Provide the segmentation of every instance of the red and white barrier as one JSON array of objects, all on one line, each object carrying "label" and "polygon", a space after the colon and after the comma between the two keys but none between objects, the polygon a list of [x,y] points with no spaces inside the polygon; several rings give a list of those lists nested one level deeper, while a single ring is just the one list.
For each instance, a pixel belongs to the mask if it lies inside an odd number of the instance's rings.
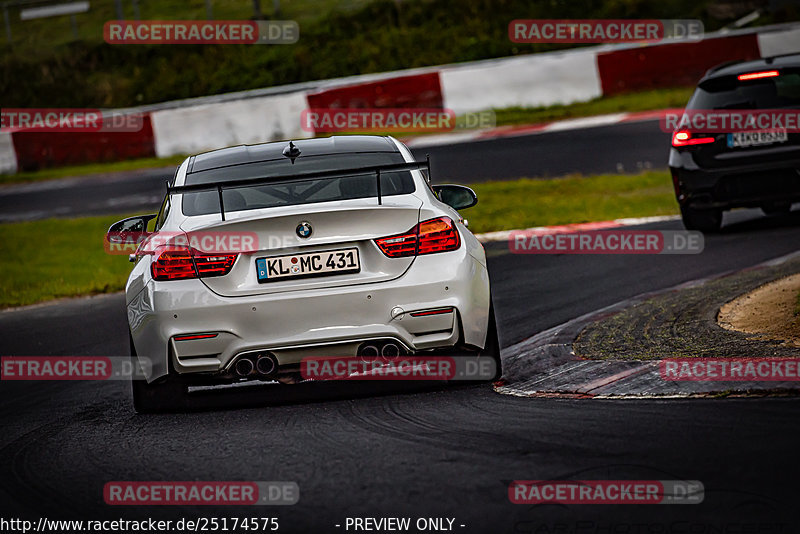
[{"label": "red and white barrier", "polygon": [[444,107],[439,73],[434,71],[388,78],[350,85],[330,87],[306,94],[309,109],[317,110],[322,109],[405,109],[409,108],[422,109],[440,109]]},{"label": "red and white barrier", "polygon": [[328,88],[307,94],[308,106],[312,108],[443,108],[443,99],[439,73],[435,71],[419,74],[415,74]]},{"label": "red and white barrier", "polygon": [[0,132],[0,172],[7,173],[53,166],[156,155],[160,157],[193,153],[227,146],[312,136],[301,129],[301,113],[308,108],[391,108],[414,107],[451,109],[458,114],[515,106],[544,106],[585,101],[601,96],[627,91],[694,84],[709,67],[728,60],[757,58],[800,51],[800,27],[787,25],[713,35],[700,42],[674,43],[646,46],[599,46],[406,71],[359,76],[325,82],[325,88],[311,90],[301,87],[267,96],[246,93],[219,103],[216,97],[163,105],[156,111],[140,110],[145,116],[146,127],[136,135],[120,132],[101,134]]},{"label": "red and white barrier", "polygon": [[543,53],[442,68],[439,72],[442,82],[445,106],[459,114],[490,109],[498,109],[515,106],[531,107],[587,101],[602,95],[599,76],[595,60],[596,53],[592,48],[572,51]]},{"label": "red and white barrier", "polygon": [[639,47],[611,51],[597,54],[597,64],[602,86],[602,95],[608,95],[666,87],[687,86],[695,84],[709,68],[727,61],[756,59],[760,57],[758,42],[755,33],[735,36],[707,39],[699,42],[666,44],[657,46]]},{"label": "red and white barrier", "polygon": [[[16,166],[16,171],[34,171],[44,168],[57,167],[98,162],[111,162],[155,156],[154,145],[154,135],[149,114],[138,114],[141,118],[141,127],[134,131],[40,131],[25,129],[19,129],[12,132],[3,132],[0,138],[0,160],[4,168]],[[4,143],[3,139],[11,139]]]},{"label": "red and white barrier", "polygon": [[159,158],[179,154],[191,154],[223,147],[244,144],[254,144],[284,139],[308,137],[312,135],[300,129],[300,114],[307,106],[305,93],[298,92],[219,103],[197,105],[151,112],[154,135],[154,151]]},{"label": "red and white barrier", "polygon": [[17,159],[11,132],[0,132],[0,174],[15,174],[18,169]]}]

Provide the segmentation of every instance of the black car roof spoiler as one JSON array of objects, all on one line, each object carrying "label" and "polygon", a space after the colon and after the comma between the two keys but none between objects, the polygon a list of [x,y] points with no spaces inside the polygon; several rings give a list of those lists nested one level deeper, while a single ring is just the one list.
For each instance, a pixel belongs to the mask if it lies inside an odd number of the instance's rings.
[{"label": "black car roof spoiler", "polygon": [[370,166],[295,174],[290,176],[272,176],[260,178],[236,180],[177,186],[167,185],[167,195],[208,191],[217,191],[219,200],[220,217],[225,221],[225,214],[223,198],[223,191],[227,189],[233,189],[257,186],[267,184],[287,183],[312,179],[328,179],[365,174],[376,174],[377,200],[380,206],[382,202],[380,176],[382,172],[394,172],[426,169],[430,177],[430,159],[428,156],[425,161],[414,161],[405,163]]}]

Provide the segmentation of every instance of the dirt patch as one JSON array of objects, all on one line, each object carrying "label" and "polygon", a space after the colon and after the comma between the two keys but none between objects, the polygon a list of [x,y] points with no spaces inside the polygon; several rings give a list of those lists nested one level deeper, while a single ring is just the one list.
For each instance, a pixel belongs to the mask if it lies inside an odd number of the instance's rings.
[{"label": "dirt patch", "polygon": [[735,299],[722,306],[718,316],[718,324],[727,329],[752,334],[760,334],[765,339],[779,340],[794,346],[800,346],[800,316],[796,315],[798,294],[800,290],[800,274],[795,274],[767,284]]}]

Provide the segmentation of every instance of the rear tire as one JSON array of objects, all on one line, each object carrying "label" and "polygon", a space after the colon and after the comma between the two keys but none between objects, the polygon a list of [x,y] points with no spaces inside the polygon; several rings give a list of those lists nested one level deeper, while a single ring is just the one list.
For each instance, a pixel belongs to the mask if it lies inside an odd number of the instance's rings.
[{"label": "rear tire", "polygon": [[493,304],[490,303],[489,320],[487,331],[487,339],[484,347],[479,353],[479,357],[484,358],[491,358],[495,364],[495,375],[486,381],[490,382],[494,382],[500,379],[502,375],[502,365],[500,353],[500,347],[495,316],[494,311]]},{"label": "rear tire", "polygon": [[[176,381],[173,377],[168,376],[156,382],[148,383],[143,379],[131,378],[131,386],[134,410],[138,413],[158,413],[178,410],[184,407],[186,393],[184,385]],[[132,368],[137,370],[136,374],[140,374],[140,368],[134,344],[130,337],[130,347]]]},{"label": "rear tire", "polygon": [[707,233],[714,233],[719,232],[722,222],[722,210],[718,209],[696,209],[688,207],[681,207],[681,214],[684,226],[688,230],[695,230]]}]

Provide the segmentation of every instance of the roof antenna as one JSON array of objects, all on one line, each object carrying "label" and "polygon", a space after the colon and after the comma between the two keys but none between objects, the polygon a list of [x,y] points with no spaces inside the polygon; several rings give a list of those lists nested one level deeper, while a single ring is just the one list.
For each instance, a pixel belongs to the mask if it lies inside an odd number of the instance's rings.
[{"label": "roof antenna", "polygon": [[290,158],[293,165],[295,160],[301,153],[299,149],[294,145],[291,140],[288,145],[284,148],[283,153],[282,151],[283,156]]}]

